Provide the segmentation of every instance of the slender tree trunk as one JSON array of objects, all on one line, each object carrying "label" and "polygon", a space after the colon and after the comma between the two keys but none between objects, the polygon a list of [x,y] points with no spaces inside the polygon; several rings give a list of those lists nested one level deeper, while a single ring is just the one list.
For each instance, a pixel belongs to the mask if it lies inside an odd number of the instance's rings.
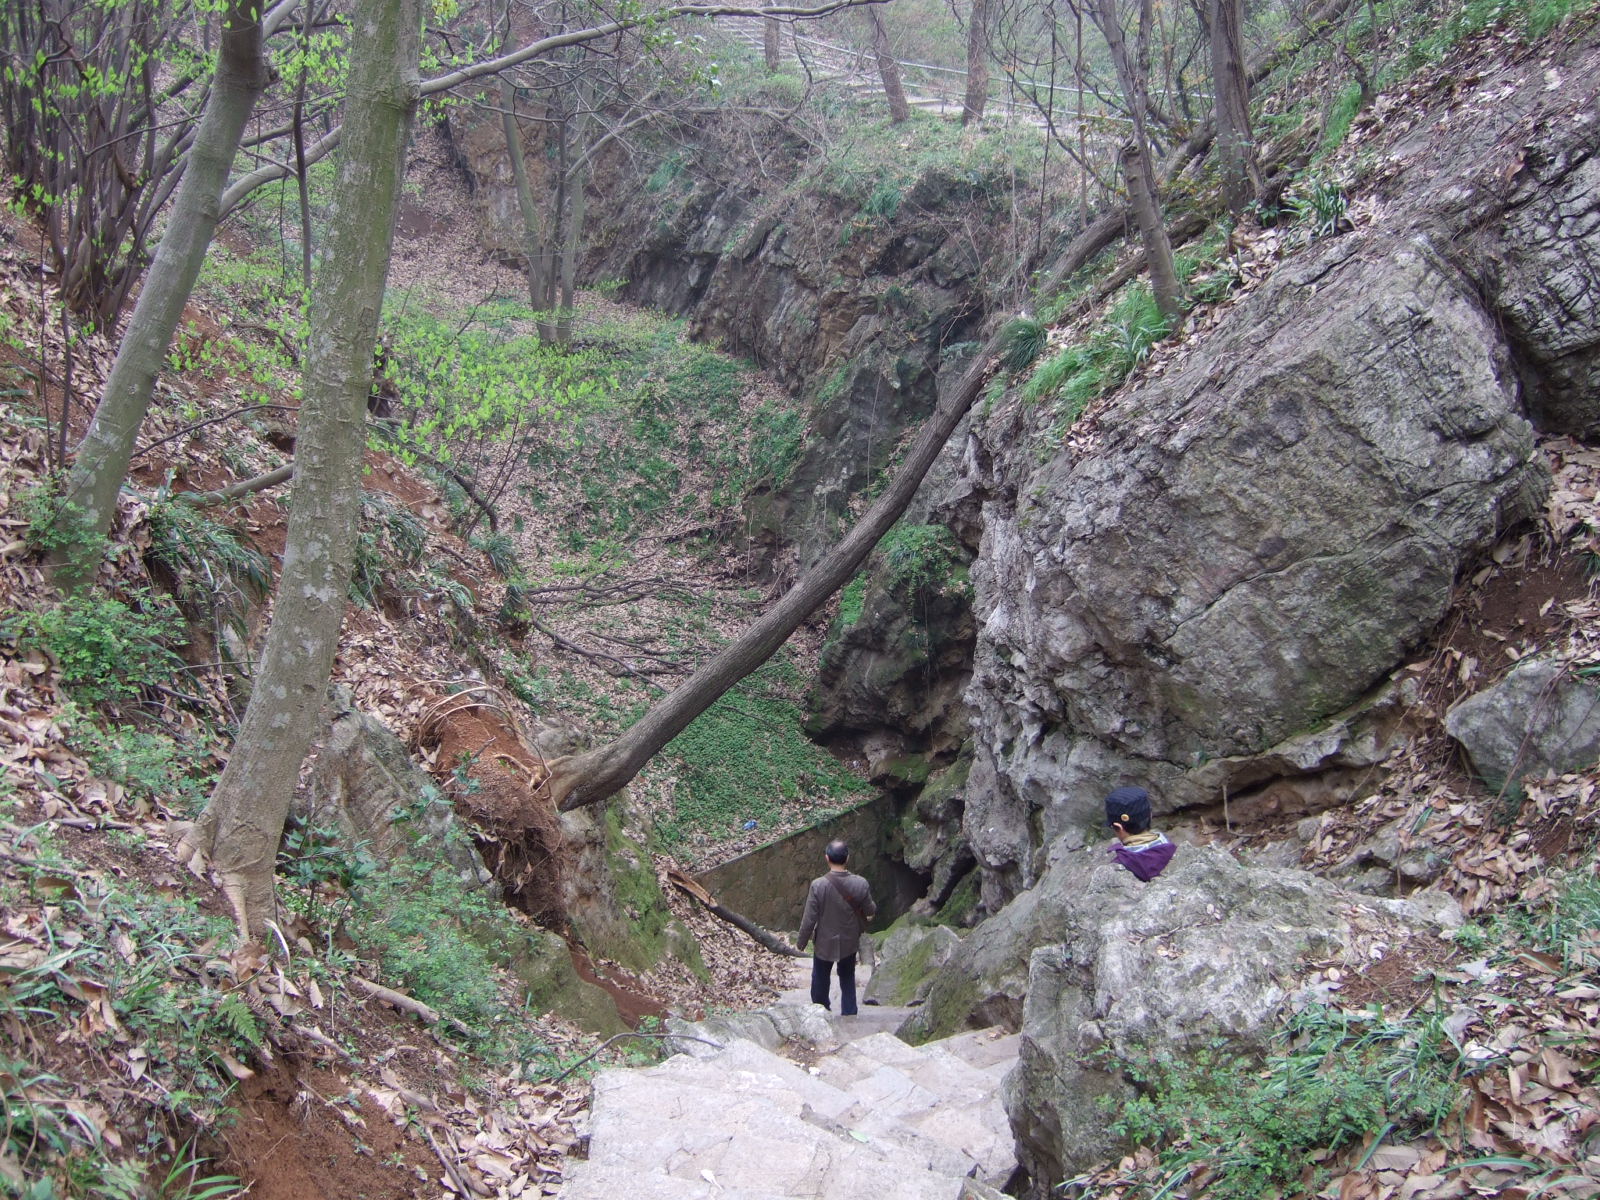
[{"label": "slender tree trunk", "polygon": [[542,236],[539,210],[534,200],[528,174],[524,149],[514,109],[515,89],[508,80],[501,78],[502,124],[515,185],[522,225],[522,247],[525,261],[530,305],[536,312],[548,305],[541,270],[543,259],[541,253]]},{"label": "slender tree trunk", "polygon": [[56,529],[58,543],[64,548],[55,561],[59,581],[70,589],[90,581],[100,561],[102,539],[109,529],[139,431],[150,404],[156,382],[219,219],[222,194],[245,124],[268,79],[261,22],[262,0],[231,0],[225,16],[213,83],[169,222],[119,348],[103,393],[68,477]]},{"label": "slender tree trunk", "polygon": [[576,297],[575,292],[577,257],[587,205],[586,187],[589,159],[586,144],[592,119],[590,112],[593,101],[593,88],[590,81],[580,78],[574,89],[578,107],[571,121],[569,145],[577,151],[565,157],[567,210],[560,247],[559,273],[560,307],[556,322],[555,339],[558,345],[566,345],[570,342]]},{"label": "slender tree trunk", "polygon": [[990,0],[973,0],[968,23],[966,85],[963,107],[963,125],[968,126],[980,122],[985,112],[988,98],[990,39]]},{"label": "slender tree trunk", "polygon": [[304,403],[301,410],[291,510],[282,574],[259,673],[227,766],[199,821],[180,843],[179,855],[194,868],[215,868],[245,936],[260,940],[274,914],[274,861],[300,767],[319,721],[348,593],[360,499],[360,478],[372,357],[412,116],[418,100],[421,0],[360,0],[354,15],[345,125],[332,220],[313,290]]},{"label": "slender tree trunk", "polygon": [[775,18],[768,17],[763,20],[763,54],[765,67],[768,73],[776,73],[781,65],[781,45],[782,23]]},{"label": "slender tree trunk", "polygon": [[587,204],[586,187],[588,169],[585,163],[575,166],[569,188],[568,216],[561,249],[560,278],[560,306],[556,326],[556,344],[564,346],[570,342],[576,301],[576,268]]},{"label": "slender tree trunk", "polygon": [[998,334],[987,343],[956,387],[944,397],[914,442],[887,489],[837,545],[794,584],[774,607],[607,746],[552,761],[550,783],[553,798],[562,812],[603,801],[627,785],[648,760],[731,687],[766,661],[818,606],[851,579],[874,546],[904,512],[933,462],[986,383],[998,357],[1001,340]]},{"label": "slender tree trunk", "polygon": [[902,84],[898,63],[892,53],[887,30],[880,6],[873,5],[866,8],[865,13],[871,29],[874,54],[890,112],[891,124],[902,123],[909,119],[909,109]]},{"label": "slender tree trunk", "polygon": [[560,255],[568,212],[568,192],[570,177],[572,114],[562,110],[559,121],[553,122],[556,137],[554,177],[555,189],[549,212],[550,219],[544,223],[540,252],[539,276],[543,300],[534,307],[543,314],[537,323],[541,344],[555,345],[559,336],[559,322],[556,310],[559,304]]},{"label": "slender tree trunk", "polygon": [[1132,135],[1120,158],[1132,210],[1143,240],[1157,307],[1164,318],[1175,324],[1183,314],[1182,299],[1171,248],[1162,219],[1148,133],[1148,33],[1150,21],[1150,0],[1140,0],[1139,46],[1137,55],[1130,54],[1120,21],[1117,0],[1097,0],[1091,14],[1106,41],[1121,88],[1128,103],[1132,121]]},{"label": "slender tree trunk", "polygon": [[1209,0],[1209,46],[1211,55],[1217,147],[1224,199],[1230,212],[1238,220],[1259,191],[1261,182],[1249,114],[1249,83],[1243,47],[1243,0]]}]

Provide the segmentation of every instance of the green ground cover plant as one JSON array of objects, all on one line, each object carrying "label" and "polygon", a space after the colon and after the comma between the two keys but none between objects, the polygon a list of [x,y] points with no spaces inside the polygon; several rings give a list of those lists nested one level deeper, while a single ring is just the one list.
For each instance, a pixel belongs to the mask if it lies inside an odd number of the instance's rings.
[{"label": "green ground cover plant", "polygon": [[1513,915],[1512,923],[1524,941],[1558,958],[1570,971],[1600,971],[1600,872],[1592,854],[1589,861],[1565,872],[1553,881],[1553,887],[1545,901],[1524,906]]},{"label": "green ground cover plant", "polygon": [[347,923],[356,943],[380,961],[387,976],[397,980],[404,991],[473,1027],[487,1030],[501,1009],[499,994],[500,969],[506,965],[507,955],[492,948],[512,946],[525,937],[503,906],[480,890],[464,888],[454,872],[438,863],[416,861],[394,865],[370,876],[356,894]]},{"label": "green ground cover plant", "polygon": [[1313,1151],[1341,1149],[1368,1139],[1435,1131],[1448,1119],[1461,1097],[1453,1047],[1443,1028],[1443,1014],[1427,1013],[1391,1020],[1375,1009],[1359,1014],[1323,1005],[1312,1005],[1292,1016],[1263,1061],[1221,1047],[1183,1061],[1155,1053],[1132,1070],[1145,1091],[1119,1109],[1114,1129],[1135,1142],[1158,1147],[1170,1187],[1177,1188],[1204,1168],[1207,1173],[1206,1195],[1213,1200],[1255,1200],[1299,1179]]},{"label": "green ground cover plant", "polygon": [[862,801],[872,793],[867,784],[803,735],[799,672],[781,655],[758,670],[721,698],[668,745],[664,753],[678,761],[680,782],[672,814],[657,826],[657,835],[668,849],[699,839],[722,840],[753,819],[766,830],[800,813],[812,820]]},{"label": "green ground cover plant", "polygon": [[99,778],[121,785],[133,801],[165,806],[191,816],[199,814],[216,780],[215,740],[211,731],[202,727],[186,732],[157,727],[143,728],[124,722],[116,722],[69,702],[59,718],[66,731],[66,743],[84,759]]},{"label": "green ground cover plant", "polygon": [[1151,348],[1169,332],[1167,324],[1160,314],[1147,284],[1130,285],[1109,312],[1106,321],[1085,341],[1066,346],[1037,367],[1022,388],[1023,399],[1029,403],[1056,400],[1061,421],[1068,426],[1080,416],[1091,400],[1120,383],[1147,356]]},{"label": "green ground cover plant", "polygon": [[0,621],[0,630],[16,640],[20,649],[42,649],[56,661],[61,680],[74,697],[88,704],[134,699],[147,687],[171,683],[185,668],[172,647],[182,643],[185,633],[182,619],[169,599],[147,591],[130,594],[124,599],[96,590],[73,595],[54,606],[37,612],[15,612]]}]

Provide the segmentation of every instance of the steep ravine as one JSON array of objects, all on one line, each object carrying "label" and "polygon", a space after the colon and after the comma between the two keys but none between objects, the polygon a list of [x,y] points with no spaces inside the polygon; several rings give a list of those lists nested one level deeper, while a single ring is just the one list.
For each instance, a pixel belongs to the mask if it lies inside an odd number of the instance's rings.
[{"label": "steep ravine", "polygon": [[[813,698],[812,734],[858,757],[901,802],[907,857],[942,899],[956,869],[977,857],[990,910],[1036,879],[1047,845],[1093,825],[1097,797],[1118,781],[1146,782],[1169,811],[1295,789],[1341,805],[1393,747],[1401,716],[1383,682],[1432,636],[1464,566],[1537,510],[1549,485],[1535,437],[1594,430],[1593,53],[1580,39],[1561,48],[1562,61],[1472,62],[1472,91],[1417,84],[1406,107],[1387,97],[1357,122],[1361,180],[1348,197],[1354,230],[1320,240],[1293,231],[1256,263],[1247,237],[1237,255],[1252,281],[1217,307],[1200,309],[1178,355],[1159,348],[1134,382],[1091,410],[1063,440],[1056,407],[1006,393],[953,448],[908,522],[945,521],[960,537],[911,549],[880,548],[867,579],[845,595]],[[787,477],[750,501],[748,534],[779,578],[817,554],[989,319],[1014,308],[1013,280],[984,269],[1017,238],[995,201],[1003,178],[958,178],[935,168],[898,182],[893,206],[821,183],[800,145],[773,127],[732,114],[711,121],[662,160],[607,160],[595,177],[587,276],[621,281],[622,295],[688,317],[693,334],[768,366],[809,409],[809,438]],[[508,212],[499,131],[486,124],[454,131],[487,212]]]}]

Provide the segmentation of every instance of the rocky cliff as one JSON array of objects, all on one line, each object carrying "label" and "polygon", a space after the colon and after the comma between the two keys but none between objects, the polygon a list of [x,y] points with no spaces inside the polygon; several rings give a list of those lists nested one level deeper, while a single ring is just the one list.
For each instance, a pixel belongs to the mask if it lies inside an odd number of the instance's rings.
[{"label": "rocky cliff", "polygon": [[[969,690],[977,757],[966,793],[965,832],[985,872],[985,899],[993,908],[1038,878],[1044,848],[1100,822],[1099,797],[1125,781],[1149,784],[1168,809],[1325,776],[1334,798],[1351,793],[1349,770],[1381,759],[1392,722],[1388,676],[1438,624],[1459,571],[1508,527],[1538,511],[1549,477],[1534,442],[1541,432],[1590,433],[1600,415],[1592,379],[1599,357],[1595,56],[1584,53],[1555,70],[1560,88],[1532,61],[1504,67],[1459,104],[1421,117],[1381,163],[1378,189],[1352,231],[1309,245],[1228,310],[1214,327],[1050,445],[1044,419],[1015,396],[974,429],[951,510],[977,516],[982,540],[973,573],[979,627]],[[1421,130],[1449,129],[1449,148]]]},{"label": "rocky cliff", "polygon": [[[707,116],[691,135],[601,154],[591,180],[581,275],[585,281],[614,283],[621,298],[688,318],[693,335],[769,369],[808,414],[809,434],[797,464],[751,501],[747,537],[774,561],[795,555],[803,566],[816,558],[849,522],[852,501],[890,462],[903,435],[934,408],[940,379],[960,373],[990,315],[1011,310],[1023,293],[1042,227],[1029,199],[1012,190],[1018,159],[1038,152],[992,136],[953,166],[939,156],[948,131],[906,130],[895,141],[880,122],[857,112],[851,125],[823,131],[763,116],[724,112]],[[452,138],[471,178],[489,252],[512,261],[520,256],[515,195],[499,121],[466,110],[452,114]]]},{"label": "rocky cliff", "polygon": [[[930,776],[938,794],[907,809],[924,836],[905,839],[943,897],[975,854],[991,912],[1037,878],[1050,843],[1082,838],[1106,789],[1133,780],[1153,787],[1161,810],[1292,793],[1324,806],[1351,797],[1363,772],[1386,756],[1406,704],[1389,677],[1436,629],[1460,572],[1507,530],[1538,511],[1549,482],[1536,439],[1550,432],[1591,435],[1600,424],[1595,384],[1599,333],[1595,55],[1577,47],[1556,63],[1516,61],[1439,98],[1431,111],[1385,99],[1356,124],[1366,148],[1351,220],[1333,221],[1214,312],[1062,435],[1058,412],[1010,391],[976,418],[914,519],[948,523],[963,546],[934,588],[898,583],[883,551],[836,626],[813,705],[813,732],[860,749],[876,774],[910,801]],[[989,317],[1016,296],[1015,217],[997,208],[1001,170],[961,174],[942,167],[865,171],[849,186],[784,126],[723,114],[643,172],[611,160],[595,176],[587,276],[619,280],[623,296],[687,315],[696,333],[767,366],[809,407],[809,439],[796,467],[751,502],[749,536],[782,572],[781,529],[804,564],[826,543]],[[511,212],[493,128],[458,130],[489,216]]]}]

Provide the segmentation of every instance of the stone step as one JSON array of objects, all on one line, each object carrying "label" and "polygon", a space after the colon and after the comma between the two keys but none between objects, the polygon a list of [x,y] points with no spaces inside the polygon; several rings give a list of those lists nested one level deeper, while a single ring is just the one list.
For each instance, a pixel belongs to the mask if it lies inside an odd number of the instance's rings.
[{"label": "stone step", "polygon": [[938,1047],[956,1056],[982,1071],[999,1064],[1007,1069],[1019,1055],[1020,1035],[1006,1032],[997,1027],[987,1029],[967,1031],[925,1044]]},{"label": "stone step", "polygon": [[[628,1200],[680,1200],[716,1197],[737,1200],[951,1200],[982,1185],[1001,1186],[1014,1167],[1014,1147],[998,1094],[999,1080],[1015,1053],[1016,1039],[981,1031],[914,1048],[888,1032],[902,1013],[865,1007],[858,1017],[841,1017],[789,997],[767,1009],[682,1027],[684,1052],[648,1069],[606,1071],[596,1077],[590,1119],[589,1162],[572,1162],[563,1196],[570,1200],[623,1196]],[[787,1045],[802,1045],[818,1059],[805,1068],[775,1052]]]},{"label": "stone step", "polygon": [[629,1178],[666,1177],[673,1183],[657,1182],[663,1196],[699,1195],[695,1188],[705,1183],[708,1195],[839,1198],[869,1196],[877,1200],[920,1200],[957,1194],[961,1158],[932,1143],[938,1170],[930,1166],[927,1148],[907,1143],[928,1142],[886,1120],[871,1130],[849,1128],[798,1101],[775,1094],[779,1081],[734,1092],[690,1084],[671,1075],[618,1071],[598,1075],[590,1128],[590,1162],[573,1164],[562,1195],[572,1200],[621,1195],[640,1200],[640,1192],[605,1190],[621,1171]]}]

